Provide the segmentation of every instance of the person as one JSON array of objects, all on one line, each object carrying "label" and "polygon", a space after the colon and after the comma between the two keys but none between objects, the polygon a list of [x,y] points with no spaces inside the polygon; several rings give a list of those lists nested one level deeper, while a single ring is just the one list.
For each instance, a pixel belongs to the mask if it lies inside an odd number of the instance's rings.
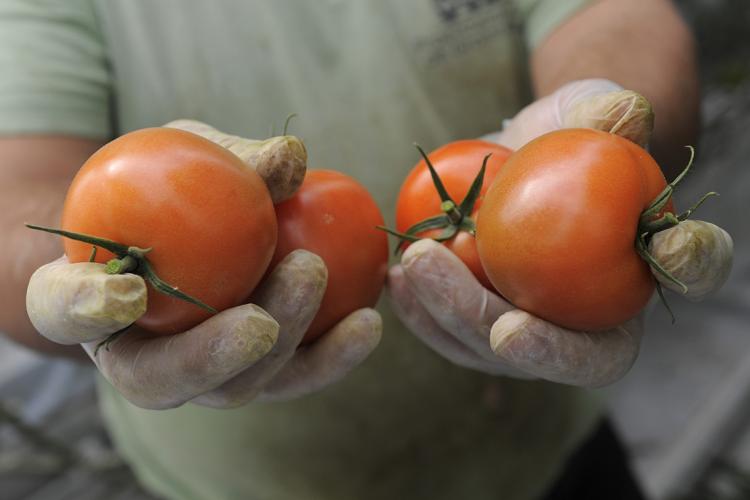
[{"label": "person", "polygon": [[[128,131],[191,117],[236,134],[258,138],[289,111],[299,114],[293,128],[305,141],[313,164],[348,172],[367,186],[390,221],[398,186],[417,158],[410,144],[416,140],[429,150],[455,139],[481,136],[499,130],[503,119],[516,115],[495,139],[516,149],[540,133],[563,126],[563,117],[581,100],[625,87],[640,92],[652,102],[657,119],[649,148],[671,178],[687,159],[682,145],[694,143],[697,132],[697,81],[692,37],[669,0],[466,0],[274,2],[111,2],[84,0],[64,2],[11,0],[0,5],[0,226],[3,236],[0,330],[23,345],[51,354],[82,358],[81,343],[101,373],[99,391],[102,411],[116,445],[148,490],[167,498],[194,499],[265,498],[335,499],[340,498],[583,498],[588,486],[591,498],[639,498],[609,429],[597,433],[603,415],[599,399],[584,388],[608,384],[625,374],[637,355],[642,326],[638,318],[596,337],[570,332],[527,315],[478,285],[445,249],[427,240],[413,245],[389,274],[388,301],[353,313],[307,349],[295,349],[320,300],[323,263],[314,255],[299,251],[282,263],[250,299],[279,322],[278,341],[251,356],[239,347],[253,341],[258,308],[250,304],[227,310],[183,334],[157,340],[134,328],[105,349],[92,351],[98,339],[53,328],[42,338],[24,314],[27,283],[41,265],[31,301],[70,297],[59,241],[23,228],[24,221],[57,226],[67,185],[84,160],[109,139]],[[590,468],[598,464],[616,480],[591,491]],[[489,330],[504,327],[503,345],[489,345]]]}]

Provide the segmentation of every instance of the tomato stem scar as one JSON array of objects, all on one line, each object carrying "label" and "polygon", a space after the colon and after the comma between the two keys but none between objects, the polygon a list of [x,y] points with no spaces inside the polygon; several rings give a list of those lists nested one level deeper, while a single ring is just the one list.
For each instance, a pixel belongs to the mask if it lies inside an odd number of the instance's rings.
[{"label": "tomato stem scar", "polygon": [[105,272],[108,274],[122,274],[136,271],[139,264],[138,260],[128,254],[121,259],[112,259],[105,264]]},{"label": "tomato stem scar", "polygon": [[448,200],[441,203],[441,209],[448,217],[450,221],[454,226],[460,223],[464,216],[452,200]]}]

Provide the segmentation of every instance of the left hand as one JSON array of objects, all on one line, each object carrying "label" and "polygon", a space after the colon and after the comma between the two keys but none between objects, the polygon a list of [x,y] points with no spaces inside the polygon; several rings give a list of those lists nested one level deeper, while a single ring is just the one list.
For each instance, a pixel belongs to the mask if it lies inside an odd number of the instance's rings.
[{"label": "left hand", "polygon": [[[388,290],[394,309],[404,324],[427,345],[456,364],[491,374],[530,378],[538,377],[555,382],[587,387],[600,387],[617,381],[628,371],[636,359],[644,330],[643,313],[611,330],[593,333],[573,331],[560,327],[520,310],[480,284],[460,259],[443,246],[431,240],[421,240],[407,247],[400,264],[389,270]],[[583,80],[570,83],[524,108],[499,133],[486,137],[516,150],[535,137],[556,129],[585,126],[616,133],[645,146],[651,133],[652,117],[646,101],[609,80]],[[719,251],[701,255],[692,252],[687,259],[674,259],[670,271],[679,279],[689,273],[691,281],[701,281],[706,294],[719,288],[726,278],[726,272],[716,272],[717,267],[726,270],[731,266],[731,238],[721,229],[712,225],[699,231],[686,231],[678,226],[661,233],[662,237],[653,239],[652,255],[688,253],[694,239],[699,238],[716,246]],[[681,238],[667,238],[668,232],[681,231]],[[668,240],[671,247],[668,252],[661,250]]]}]

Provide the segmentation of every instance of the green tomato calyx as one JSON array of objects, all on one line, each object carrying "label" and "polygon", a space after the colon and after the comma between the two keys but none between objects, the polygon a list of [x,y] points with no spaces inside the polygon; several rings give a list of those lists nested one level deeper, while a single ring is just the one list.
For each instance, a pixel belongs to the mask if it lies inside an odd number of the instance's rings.
[{"label": "green tomato calyx", "polygon": [[[695,149],[691,146],[687,146],[690,152],[690,157],[688,163],[681,173],[672,181],[664,189],[649,205],[640,215],[635,245],[636,250],[639,255],[650,267],[652,271],[659,274],[681,289],[683,294],[688,294],[688,287],[664,268],[651,254],[648,250],[648,244],[654,234],[676,226],[681,222],[688,219],[690,215],[708,199],[713,196],[718,196],[717,192],[710,192],[705,194],[692,206],[687,210],[677,215],[664,209],[671,198],[677,185],[683,180],[692,167],[695,155]],[[661,284],[656,280],[656,290],[661,300],[671,317],[673,324],[675,321],[675,317],[665,298]]]},{"label": "green tomato calyx", "polygon": [[[117,274],[130,273],[137,274],[144,278],[155,290],[198,306],[212,313],[217,313],[216,309],[185,293],[160,279],[146,256],[152,249],[130,246],[107,239],[80,233],[29,224],[25,224],[28,228],[59,235],[67,238],[86,243],[105,249],[116,255],[117,258],[109,260],[105,266],[105,271],[109,274]],[[93,250],[89,261],[93,262],[97,252]]]},{"label": "green tomato calyx", "polygon": [[419,145],[415,145],[427,165],[434,185],[441,200],[440,206],[442,213],[425,219],[413,225],[404,232],[393,230],[383,226],[376,227],[400,239],[395,250],[396,255],[402,252],[407,242],[414,242],[422,239],[419,234],[431,229],[444,229],[440,234],[432,239],[439,242],[449,241],[461,231],[467,232],[475,237],[476,232],[476,225],[470,216],[473,212],[483,184],[487,163],[491,154],[486,155],[483,160],[481,168],[471,185],[464,199],[458,204],[452,199],[426,153]]}]

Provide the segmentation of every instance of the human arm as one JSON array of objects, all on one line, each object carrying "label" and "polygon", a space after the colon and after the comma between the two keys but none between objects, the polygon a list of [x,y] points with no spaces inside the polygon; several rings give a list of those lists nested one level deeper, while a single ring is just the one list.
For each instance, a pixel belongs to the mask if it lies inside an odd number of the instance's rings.
[{"label": "human arm", "polygon": [[41,265],[58,257],[63,250],[59,241],[28,230],[23,224],[29,220],[50,226],[58,225],[66,189],[80,165],[103,143],[99,140],[60,135],[24,135],[0,137],[0,232],[3,236],[3,250],[0,254],[0,275],[5,277],[0,283],[0,331],[18,343],[47,354],[64,356],[84,360],[85,356],[81,349],[51,342],[37,334],[25,312],[26,286],[33,271]]},{"label": "human arm", "polygon": [[699,127],[699,89],[694,37],[670,0],[598,0],[581,10],[554,30],[534,48],[530,60],[532,83],[537,97],[546,96],[571,81],[593,78],[610,79],[625,88],[642,94],[652,105],[656,117],[654,130],[650,143],[650,151],[664,171],[667,178],[672,179],[686,164],[688,156],[685,146],[696,144]]}]

